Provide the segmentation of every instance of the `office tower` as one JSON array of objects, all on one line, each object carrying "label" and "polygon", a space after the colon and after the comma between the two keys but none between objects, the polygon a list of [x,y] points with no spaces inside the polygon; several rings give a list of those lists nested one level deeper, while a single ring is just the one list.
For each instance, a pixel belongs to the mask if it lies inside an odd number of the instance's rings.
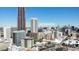
[{"label": "office tower", "polygon": [[0,31],[0,39],[2,36],[3,32]]},{"label": "office tower", "polygon": [[71,33],[71,29],[68,29],[68,35],[72,34]]},{"label": "office tower", "polygon": [[59,39],[63,36],[63,32],[61,32],[57,30],[55,30],[54,32],[53,30],[52,39]]},{"label": "office tower", "polygon": [[57,31],[53,31],[52,38],[52,39],[56,39],[57,37]]},{"label": "office tower", "polygon": [[42,32],[38,32],[38,40],[43,39],[45,39],[45,34]]},{"label": "office tower", "polygon": [[30,37],[33,38],[35,44],[38,40],[38,33],[32,33],[31,32]]},{"label": "office tower", "polygon": [[33,33],[37,33],[38,31],[38,27],[37,18],[31,18],[31,32]]},{"label": "office tower", "polygon": [[38,38],[38,27],[37,18],[31,18],[31,35],[30,35],[34,40],[34,42],[36,42]]},{"label": "office tower", "polygon": [[8,39],[7,40],[11,38],[11,28],[9,27],[4,27],[4,31],[3,29],[4,33],[4,39]]},{"label": "office tower", "polygon": [[21,43],[22,47],[27,48],[32,48],[30,47],[34,46],[34,40],[32,38],[28,37],[24,38],[26,39],[21,40]]},{"label": "office tower", "polygon": [[73,32],[71,38],[72,39],[77,39],[77,33],[75,32]]},{"label": "office tower", "polygon": [[52,39],[52,33],[47,33],[47,39],[50,40]]},{"label": "office tower", "polygon": [[0,38],[4,37],[3,28],[4,27],[0,27]]},{"label": "office tower", "polygon": [[14,31],[13,34],[13,43],[17,46],[21,46],[21,40],[25,38],[26,36],[26,32],[23,30],[19,31]]},{"label": "office tower", "polygon": [[68,29],[65,29],[65,35],[68,36]]},{"label": "office tower", "polygon": [[26,30],[25,24],[26,26],[25,21],[25,12],[24,7],[18,7],[18,30]]},{"label": "office tower", "polygon": [[45,34],[45,39],[50,40],[52,39],[52,32],[50,31],[46,31],[44,32]]}]

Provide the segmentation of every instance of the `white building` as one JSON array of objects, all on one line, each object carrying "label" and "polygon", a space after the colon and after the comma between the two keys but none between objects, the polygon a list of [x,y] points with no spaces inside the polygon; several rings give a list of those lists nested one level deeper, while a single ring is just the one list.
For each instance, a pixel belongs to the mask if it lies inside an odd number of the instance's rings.
[{"label": "white building", "polygon": [[72,31],[70,30],[72,29],[68,29],[68,34],[70,35]]},{"label": "white building", "polygon": [[45,35],[46,39],[51,40],[52,38],[52,32],[51,31],[47,31],[46,36]]},{"label": "white building", "polygon": [[38,25],[37,18],[31,18],[31,32],[36,33],[38,32]]},{"label": "white building", "polygon": [[59,31],[57,31],[57,38],[60,39],[63,35],[63,33]]},{"label": "white building", "polygon": [[23,51],[21,47],[21,46],[12,45],[12,46],[8,48],[8,51]]},{"label": "white building", "polygon": [[8,39],[7,40],[11,38],[11,28],[9,27],[4,27],[3,32],[4,30],[4,39]]},{"label": "white building", "polygon": [[52,40],[53,39],[57,38],[57,32],[53,30],[52,36]]},{"label": "white building", "polygon": [[63,33],[59,31],[53,31],[52,35],[52,39],[61,39],[63,37]]}]

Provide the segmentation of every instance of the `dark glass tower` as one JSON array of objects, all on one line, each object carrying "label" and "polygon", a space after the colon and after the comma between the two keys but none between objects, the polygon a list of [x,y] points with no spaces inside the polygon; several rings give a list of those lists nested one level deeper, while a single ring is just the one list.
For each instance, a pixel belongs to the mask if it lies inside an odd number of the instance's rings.
[{"label": "dark glass tower", "polygon": [[26,26],[25,21],[25,12],[24,7],[18,7],[18,30],[26,30],[26,27],[25,24]]}]

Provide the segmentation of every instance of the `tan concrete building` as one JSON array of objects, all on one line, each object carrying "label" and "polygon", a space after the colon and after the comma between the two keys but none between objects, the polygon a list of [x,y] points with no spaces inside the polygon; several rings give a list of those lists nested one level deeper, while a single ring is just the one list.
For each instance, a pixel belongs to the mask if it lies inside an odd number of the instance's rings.
[{"label": "tan concrete building", "polygon": [[45,34],[42,32],[38,32],[38,40],[43,39],[45,38]]},{"label": "tan concrete building", "polygon": [[28,37],[24,38],[26,39],[21,40],[21,46],[27,48],[31,48],[34,44],[34,40],[32,38]]},{"label": "tan concrete building", "polygon": [[38,31],[38,25],[37,18],[31,18],[31,32],[33,33],[37,33]]}]

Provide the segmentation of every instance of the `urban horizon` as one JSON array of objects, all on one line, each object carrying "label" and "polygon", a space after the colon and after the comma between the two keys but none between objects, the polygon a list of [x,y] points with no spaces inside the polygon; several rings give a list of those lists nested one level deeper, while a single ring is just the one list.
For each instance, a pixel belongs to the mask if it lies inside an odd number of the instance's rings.
[{"label": "urban horizon", "polygon": [[[26,27],[30,27],[31,22],[30,24],[31,18],[32,17],[34,17],[38,19],[38,22],[39,26],[38,24],[39,28],[41,26],[55,26],[59,25],[60,26],[69,25],[78,27],[79,26],[78,23],[79,19],[78,21],[79,17],[78,18],[79,14],[79,8],[77,7],[26,7],[25,9],[25,13]],[[17,27],[17,8],[15,7],[1,7],[0,10],[0,14],[1,18],[0,16],[1,22],[0,23],[0,27],[7,27],[5,26],[13,27]]]},{"label": "urban horizon", "polygon": [[[7,27],[5,26],[4,28],[0,28],[0,51],[79,51],[79,27],[76,27],[76,24],[78,24],[79,16],[78,10],[79,8],[66,8],[68,7],[64,8],[65,7],[61,8],[62,7],[58,8],[53,8],[55,7],[47,8],[41,8],[41,6],[39,10],[39,8],[34,8],[36,7],[32,8],[18,7],[17,13],[16,14],[13,9],[12,7],[10,11],[5,8],[7,12],[1,12],[2,16],[4,15],[6,17],[0,17],[3,19],[8,19],[4,21],[6,22],[2,22],[3,21],[5,20],[1,20],[1,21],[0,25],[1,23],[5,25],[5,24],[10,25],[16,23],[17,23],[16,28],[14,27]],[[29,28],[25,28],[29,25],[26,24],[29,23],[30,25],[30,27]],[[39,27],[39,22],[40,22],[42,27]],[[53,22],[57,22],[57,24],[55,23],[51,23]],[[50,19],[54,19],[55,20],[50,20]],[[13,10],[13,12],[12,14],[12,10]],[[14,20],[17,19],[17,21]],[[15,19],[13,20],[10,19]],[[62,20],[59,20],[60,19]],[[60,25],[57,25],[58,24]],[[66,25],[67,24],[69,25]],[[61,26],[63,27],[60,27]]]}]

